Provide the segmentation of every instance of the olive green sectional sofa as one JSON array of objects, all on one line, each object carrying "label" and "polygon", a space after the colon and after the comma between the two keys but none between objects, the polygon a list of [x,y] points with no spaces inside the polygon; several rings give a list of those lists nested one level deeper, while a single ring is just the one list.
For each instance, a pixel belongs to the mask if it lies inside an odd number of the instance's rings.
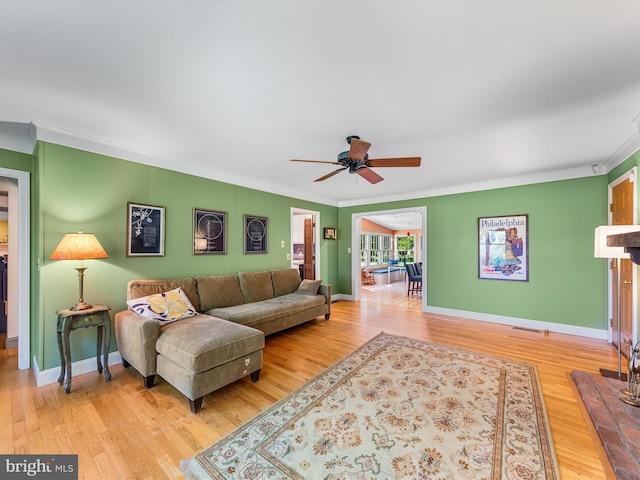
[{"label": "olive green sectional sofa", "polygon": [[[253,381],[258,381],[262,364],[262,350],[265,336],[323,316],[328,320],[331,312],[331,286],[317,281],[301,280],[298,271],[293,268],[259,272],[242,272],[235,275],[204,276],[173,279],[145,280],[131,280],[127,287],[128,310],[116,313],[114,321],[118,349],[125,367],[132,366],[143,376],[145,388],[153,387],[156,374],[172,385],[189,399],[192,412],[199,411],[204,395],[250,374]],[[170,309],[160,311],[154,301],[172,296],[179,300],[170,305]],[[144,316],[150,309],[153,317]]]}]

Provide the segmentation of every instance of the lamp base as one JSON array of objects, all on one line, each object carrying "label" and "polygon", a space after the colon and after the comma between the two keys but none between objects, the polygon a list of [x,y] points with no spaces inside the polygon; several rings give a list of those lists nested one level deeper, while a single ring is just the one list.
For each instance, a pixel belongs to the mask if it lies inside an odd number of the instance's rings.
[{"label": "lamp base", "polygon": [[640,407],[640,399],[636,399],[635,397],[631,396],[624,396],[619,399],[626,404],[636,407]]},{"label": "lamp base", "polygon": [[75,306],[70,307],[70,310],[75,311],[80,311],[89,309],[93,307],[93,305],[91,305],[83,301],[81,301],[74,305]]},{"label": "lamp base", "polygon": [[619,373],[618,371],[609,370],[600,368],[602,369],[598,370],[600,371],[601,375],[605,377],[610,378],[618,379],[623,381],[627,381],[627,374],[623,372]]}]

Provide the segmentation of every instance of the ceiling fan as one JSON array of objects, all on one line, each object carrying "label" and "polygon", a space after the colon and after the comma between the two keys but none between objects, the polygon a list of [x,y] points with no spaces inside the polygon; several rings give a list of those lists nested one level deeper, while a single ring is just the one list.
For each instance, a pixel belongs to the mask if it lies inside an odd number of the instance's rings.
[{"label": "ceiling fan", "polygon": [[360,137],[353,135],[346,138],[350,145],[350,149],[339,154],[336,161],[301,160],[293,159],[291,161],[297,162],[320,163],[340,165],[340,168],[313,181],[317,182],[323,181],[345,170],[353,174],[357,174],[369,182],[375,184],[385,179],[370,168],[373,167],[419,167],[421,163],[421,157],[388,158],[374,159],[369,159],[368,153],[371,143],[360,140]]}]

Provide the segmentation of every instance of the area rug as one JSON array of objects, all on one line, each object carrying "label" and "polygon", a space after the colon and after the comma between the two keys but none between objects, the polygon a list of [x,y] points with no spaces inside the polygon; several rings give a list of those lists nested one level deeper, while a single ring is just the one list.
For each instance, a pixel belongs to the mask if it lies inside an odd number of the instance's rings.
[{"label": "area rug", "polygon": [[187,479],[424,479],[560,479],[545,408],[535,366],[409,338],[390,335],[383,332],[234,431],[190,459],[181,462],[182,471]]}]

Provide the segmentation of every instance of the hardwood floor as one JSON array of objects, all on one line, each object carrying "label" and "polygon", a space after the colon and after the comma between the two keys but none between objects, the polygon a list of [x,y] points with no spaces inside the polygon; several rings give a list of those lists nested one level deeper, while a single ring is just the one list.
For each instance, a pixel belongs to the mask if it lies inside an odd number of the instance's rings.
[{"label": "hardwood floor", "polygon": [[604,341],[553,333],[546,335],[500,325],[421,313],[419,295],[406,299],[406,289],[391,299],[391,288],[363,290],[361,302],[334,302],[330,321],[319,319],[267,338],[262,374],[258,383],[252,383],[248,377],[206,396],[200,414],[191,414],[186,398],[160,378],[154,388],[145,391],[140,374],[117,364],[110,368],[114,379],[108,385],[97,372],[74,377],[72,392],[66,396],[58,383],[36,388],[32,370],[18,371],[16,350],[0,350],[0,452],[27,454],[79,454],[79,479],[180,479],[179,461],[192,456],[382,331],[440,343],[536,364],[540,377],[562,479],[607,479],[602,463],[568,376],[573,369],[596,373],[600,367],[617,369],[616,351]]}]

